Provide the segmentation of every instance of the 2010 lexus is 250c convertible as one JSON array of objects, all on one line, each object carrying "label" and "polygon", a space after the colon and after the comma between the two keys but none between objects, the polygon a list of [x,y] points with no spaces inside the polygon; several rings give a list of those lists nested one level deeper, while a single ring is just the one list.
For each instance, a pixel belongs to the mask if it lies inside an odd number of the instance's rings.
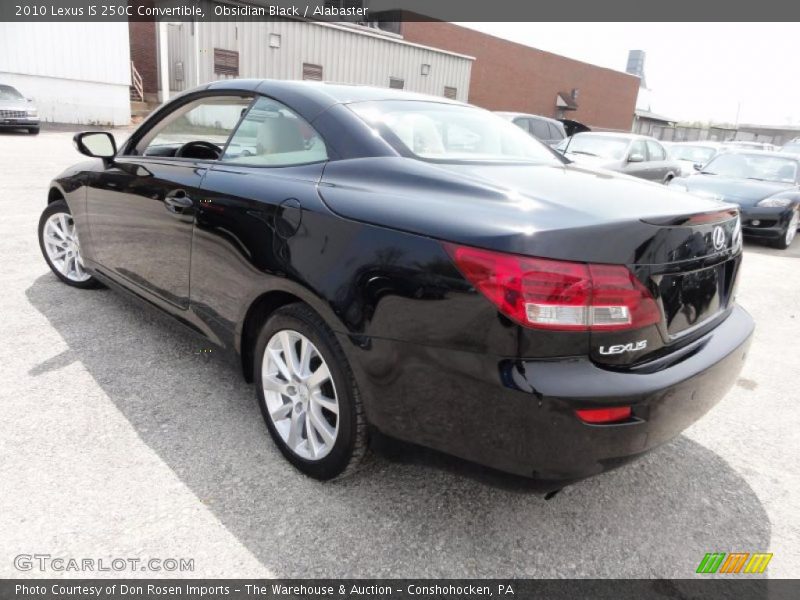
[{"label": "2010 lexus is 250c convertible", "polygon": [[351,472],[367,451],[370,433],[376,431],[512,473],[550,481],[571,481],[607,470],[672,438],[708,411],[724,395],[740,371],[754,326],[750,316],[734,302],[742,251],[738,208],[614,173],[571,164],[509,122],[482,109],[449,100],[386,89],[304,82],[229,80],[187,91],[156,111],[118,149],[110,133],[91,132],[75,135],[77,149],[94,158],[67,170],[53,181],[39,227],[40,246],[53,273],[68,285],[86,289],[103,284],[130,292],[239,356],[245,379],[253,381],[267,427],[284,456],[303,473],[325,480]]}]

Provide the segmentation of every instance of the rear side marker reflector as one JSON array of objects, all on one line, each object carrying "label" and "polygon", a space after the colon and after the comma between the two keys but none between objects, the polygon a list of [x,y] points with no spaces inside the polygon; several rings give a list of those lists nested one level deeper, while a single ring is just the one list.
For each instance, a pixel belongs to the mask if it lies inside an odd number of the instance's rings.
[{"label": "rear side marker reflector", "polygon": [[586,423],[593,424],[611,424],[626,421],[630,419],[632,414],[632,409],[629,407],[615,407],[596,409],[588,409],[576,410],[575,412],[580,419]]},{"label": "rear side marker reflector", "polygon": [[609,331],[641,328],[661,321],[661,313],[652,295],[627,267],[620,265],[598,265],[521,256],[446,243],[444,247],[460,271],[471,284],[497,306],[500,312],[523,326],[541,329],[568,331]]}]

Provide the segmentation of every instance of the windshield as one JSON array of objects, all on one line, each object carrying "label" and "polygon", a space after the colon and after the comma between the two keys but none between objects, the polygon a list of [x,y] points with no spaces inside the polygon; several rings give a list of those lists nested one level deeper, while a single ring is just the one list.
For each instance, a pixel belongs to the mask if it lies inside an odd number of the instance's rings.
[{"label": "windshield", "polygon": [[434,102],[401,100],[351,103],[347,106],[369,124],[377,129],[378,133],[392,145],[400,145],[406,150],[419,158],[444,161],[510,161],[561,163],[545,146],[512,123],[490,112],[473,107]]},{"label": "windshield", "polygon": [[629,143],[629,139],[622,137],[599,135],[594,135],[576,134],[568,144],[562,142],[564,148],[566,146],[566,152],[573,154],[580,154],[616,160],[621,160],[624,156]]},{"label": "windshield", "polygon": [[694,163],[706,164],[715,154],[715,149],[707,146],[679,145],[675,145],[670,148],[670,154],[674,159],[688,161]]},{"label": "windshield", "polygon": [[0,85],[0,101],[6,101],[23,100],[24,98],[16,89],[10,86],[4,85]]},{"label": "windshield", "polygon": [[744,179],[749,179],[789,183],[794,183],[797,176],[798,161],[788,158],[755,154],[720,154],[703,168],[702,173]]}]

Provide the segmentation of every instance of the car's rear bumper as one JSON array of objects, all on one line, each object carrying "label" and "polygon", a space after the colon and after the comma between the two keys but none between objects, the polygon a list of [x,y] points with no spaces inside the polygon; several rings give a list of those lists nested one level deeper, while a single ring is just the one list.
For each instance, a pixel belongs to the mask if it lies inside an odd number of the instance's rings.
[{"label": "car's rear bumper", "polygon": [[785,234],[786,228],[792,215],[792,210],[788,208],[765,208],[756,207],[752,208],[742,208],[741,213],[742,231],[745,236],[754,238],[773,239],[782,238]]},{"label": "car's rear bumper", "polygon": [[[551,481],[572,481],[608,470],[676,436],[703,415],[721,399],[738,378],[754,327],[751,316],[737,306],[723,323],[695,343],[697,348],[679,361],[652,372],[618,372],[600,368],[587,359],[578,358],[547,361],[515,361],[471,353],[376,339],[354,340],[344,335],[338,336],[350,358],[363,395],[368,420],[383,433],[439,450],[503,471]],[[630,422],[612,425],[588,425],[576,418],[575,408],[632,405],[634,418]]]}]

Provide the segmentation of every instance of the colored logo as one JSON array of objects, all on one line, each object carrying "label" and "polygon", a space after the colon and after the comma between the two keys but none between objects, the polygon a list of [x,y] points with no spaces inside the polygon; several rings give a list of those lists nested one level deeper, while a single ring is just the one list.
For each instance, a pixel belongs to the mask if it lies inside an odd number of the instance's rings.
[{"label": "colored logo", "polygon": [[705,574],[723,573],[728,574],[751,573],[763,573],[774,555],[771,553],[706,553],[695,572]]}]

